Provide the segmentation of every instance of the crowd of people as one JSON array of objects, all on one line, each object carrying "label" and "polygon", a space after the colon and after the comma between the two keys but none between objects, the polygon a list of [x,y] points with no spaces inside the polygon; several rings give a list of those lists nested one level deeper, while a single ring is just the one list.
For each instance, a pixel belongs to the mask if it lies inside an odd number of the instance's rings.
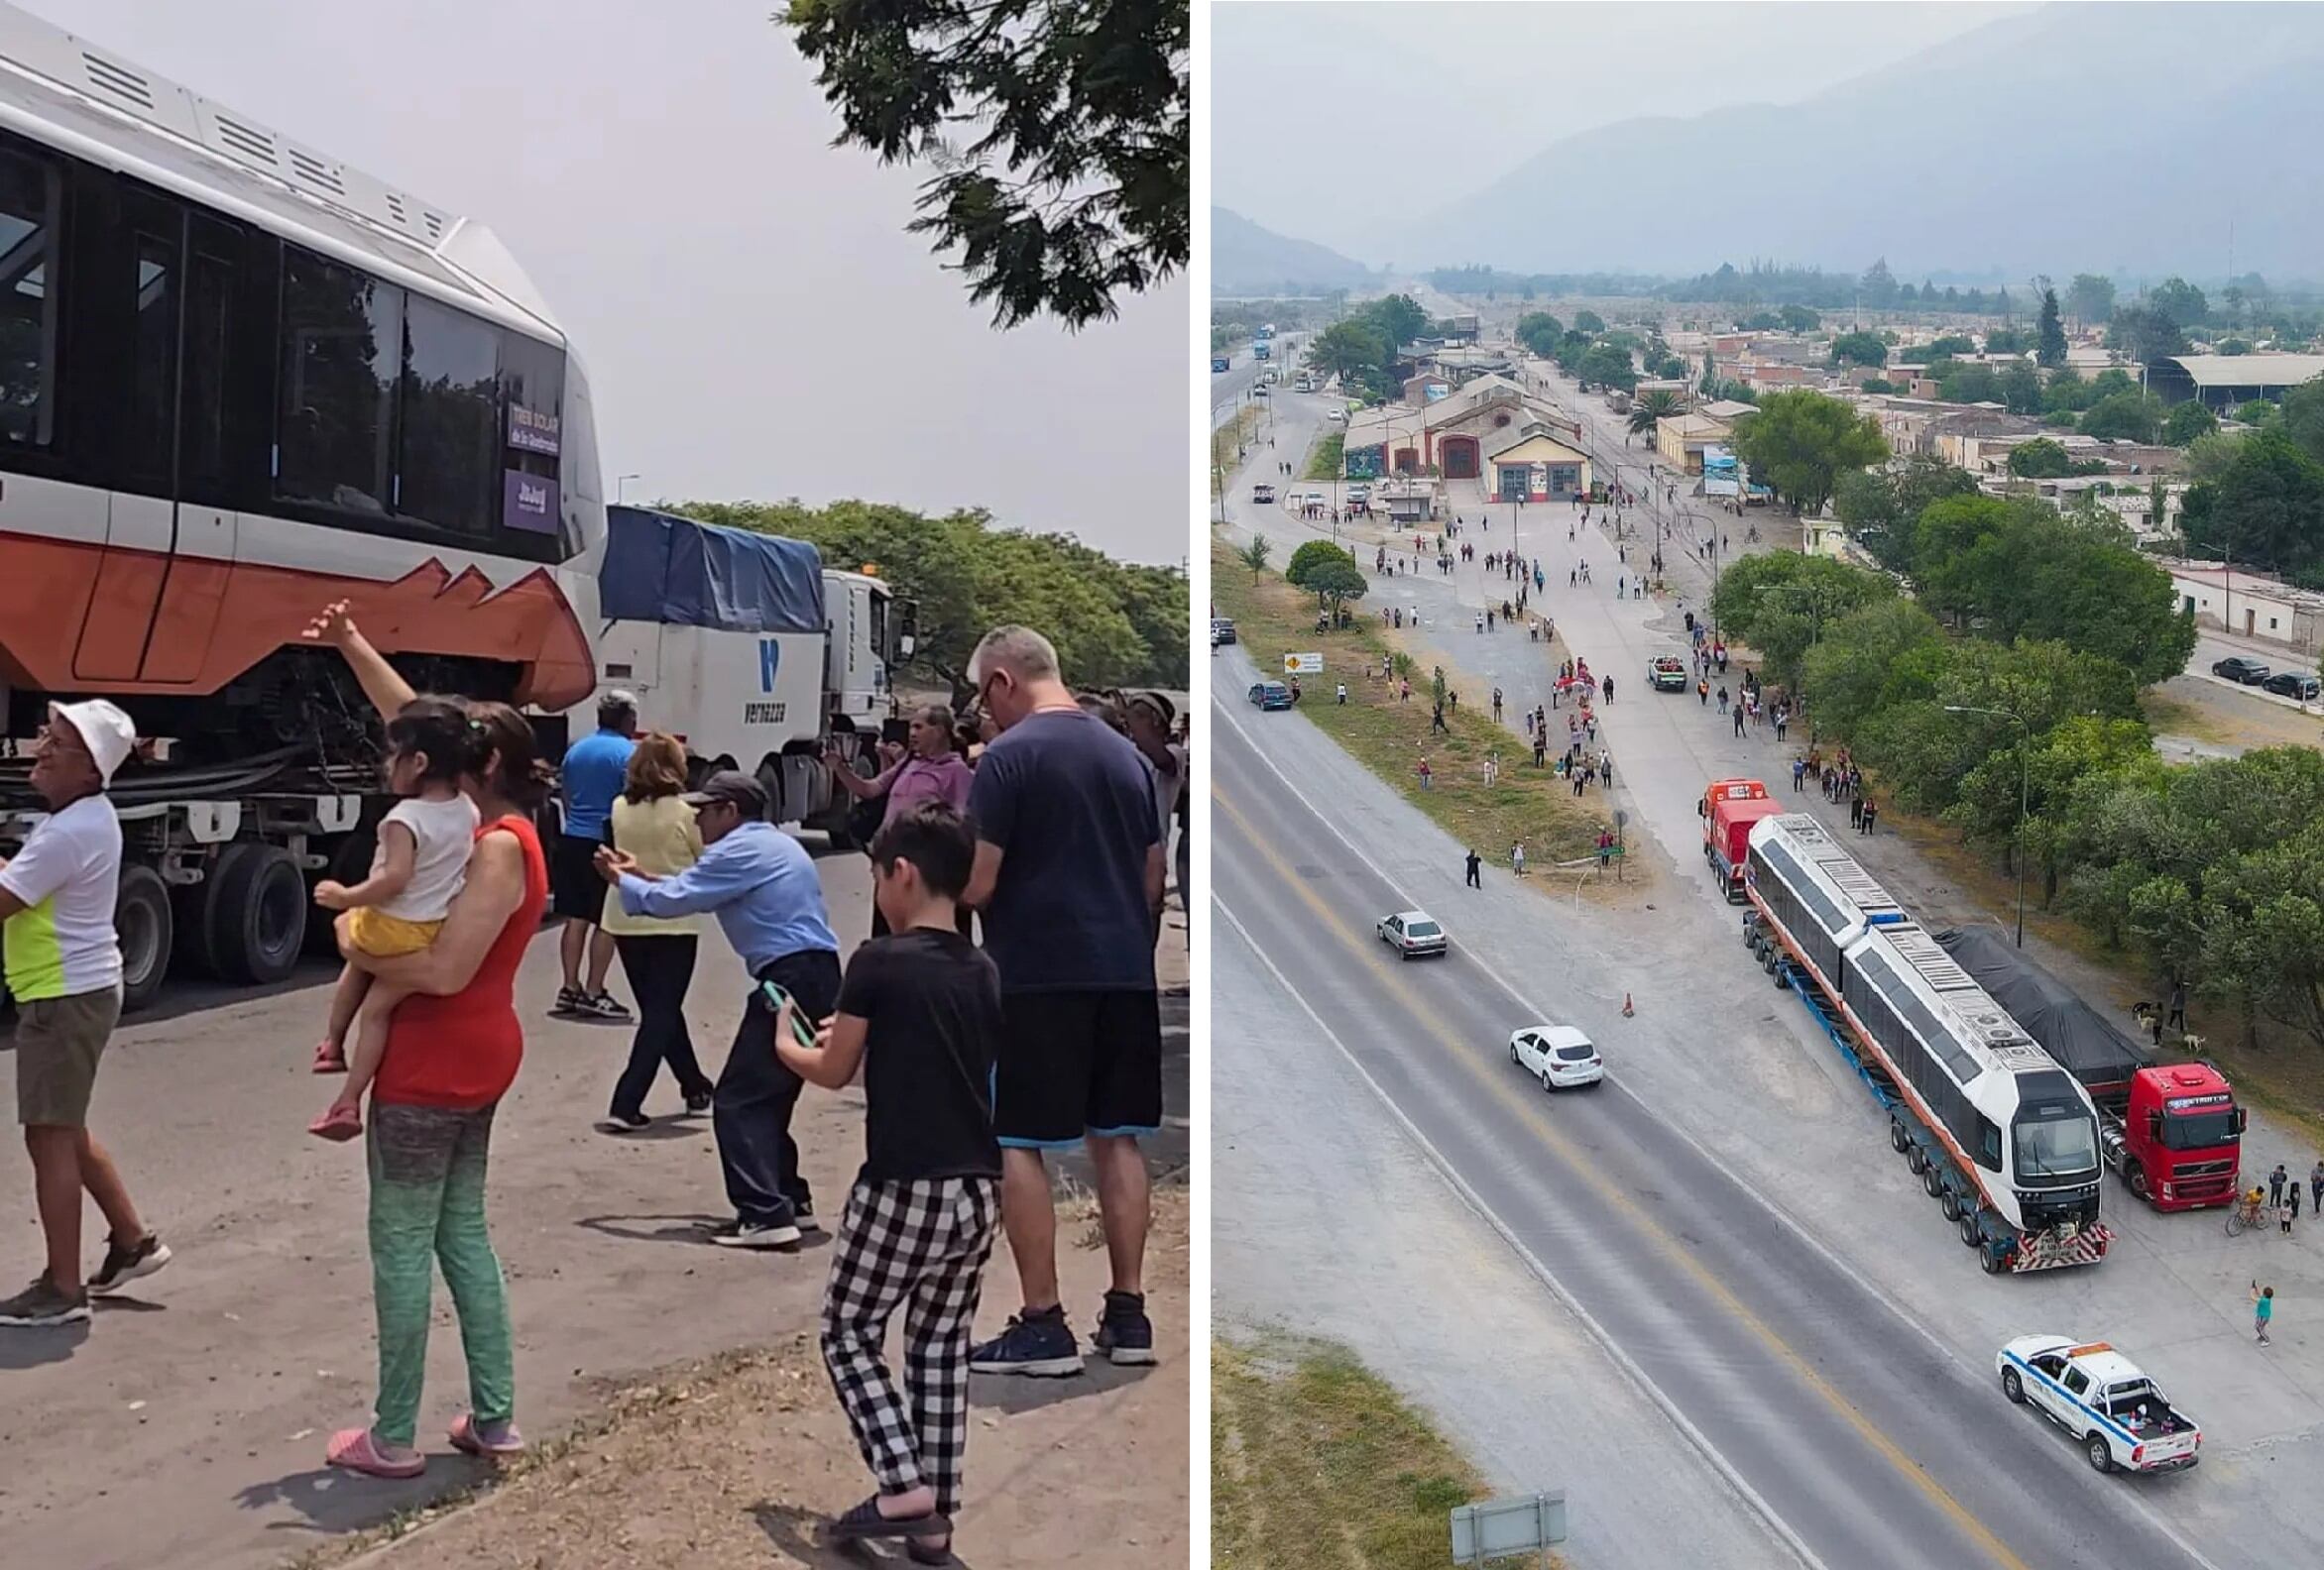
[{"label": "crowd of people", "polygon": [[[488,1158],[496,1119],[524,1057],[516,974],[545,914],[560,917],[558,1017],[630,1023],[608,986],[616,957],[637,1001],[634,1041],[598,1129],[619,1137],[648,1126],[647,1094],[667,1066],[686,1115],[710,1114],[731,1218],[706,1234],[730,1248],[788,1248],[821,1226],[790,1125],[804,1085],[864,1084],[865,1158],[839,1210],[821,1317],[820,1348],[876,1491],[831,1523],[833,1536],[902,1538],[915,1561],[946,1563],[968,1433],[970,1374],[1070,1376],[1085,1365],[1059,1287],[1047,1152],[1087,1146],[1112,1274],[1089,1345],[1116,1365],[1155,1361],[1142,1282],[1150,1192],[1141,1143],[1163,1124],[1161,1021],[1155,966],[1174,819],[1181,893],[1189,875],[1184,723],[1162,694],[1076,694],[1038,631],[1005,625],[985,636],[970,663],[980,721],[964,727],[941,705],[919,709],[867,772],[843,752],[825,761],[859,813],[874,890],[870,935],[844,963],[814,859],[772,822],[760,780],[730,770],[690,783],[683,743],[640,728],[638,699],[612,691],[553,776],[523,716],[503,704],[415,693],[336,605],[306,634],[339,651],[384,722],[391,808],[363,882],[316,886],[345,963],[311,1066],[346,1078],[311,1133],[363,1141],[379,1382],[370,1421],[332,1434],[323,1451],[331,1466],[393,1479],[425,1470],[416,1432],[435,1270],[445,1277],[467,1366],[468,1405],[447,1434],[453,1448],[485,1457],[519,1453],[512,1305],[487,1222]],[[17,1084],[48,1263],[31,1287],[0,1302],[0,1326],[43,1327],[88,1320],[90,1300],[173,1262],[87,1122],[97,1067],[121,1010],[122,956],[113,927],[123,837],[107,788],[138,739],[124,711],[98,700],[52,707],[30,776],[50,811],[0,872],[8,991],[18,1000]],[[698,1063],[684,1010],[708,917],[750,972],[739,1028],[715,1081]],[[997,1336],[973,1340],[986,1263],[1005,1233],[1023,1301]],[[103,1263],[84,1280],[80,1214],[85,1190],[110,1229]],[[534,822],[559,778],[562,831],[544,847]],[[889,1319],[905,1314],[901,1388],[883,1353]]]}]

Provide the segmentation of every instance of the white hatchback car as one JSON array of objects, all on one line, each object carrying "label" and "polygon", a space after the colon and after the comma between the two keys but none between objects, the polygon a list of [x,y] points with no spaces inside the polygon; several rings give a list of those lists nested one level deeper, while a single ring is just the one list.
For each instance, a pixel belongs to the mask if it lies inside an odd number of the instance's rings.
[{"label": "white hatchback car", "polygon": [[1448,939],[1441,925],[1422,911],[1412,910],[1386,916],[1377,923],[1377,932],[1382,941],[1397,949],[1404,959],[1425,955],[1445,955],[1449,951]]},{"label": "white hatchback car", "polygon": [[1509,1044],[1510,1060],[1540,1079],[1545,1090],[1581,1086],[1602,1081],[1604,1071],[1601,1058],[1593,1043],[1577,1028],[1556,1025],[1537,1025],[1519,1029],[1511,1034]]}]

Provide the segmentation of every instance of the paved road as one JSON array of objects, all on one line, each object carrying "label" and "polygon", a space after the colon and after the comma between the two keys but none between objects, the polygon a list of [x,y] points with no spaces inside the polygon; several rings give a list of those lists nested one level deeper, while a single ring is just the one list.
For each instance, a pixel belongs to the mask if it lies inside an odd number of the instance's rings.
[{"label": "paved road", "polygon": [[[1281,988],[1315,1016],[1473,1199],[1601,1336],[1609,1356],[1629,1362],[1811,1562],[1831,1567],[2172,1567],[2192,1563],[2159,1537],[2121,1482],[2088,1475],[2072,1449],[2026,1417],[1730,1178],[1637,1095],[1616,1082],[1596,1092],[1551,1098],[1509,1066],[1504,1046],[1511,1026],[1546,1015],[1542,1001],[1520,999],[1464,952],[1443,962],[1401,967],[1371,937],[1374,917],[1413,902],[1328,827],[1247,736],[1245,716],[1220,703],[1216,713],[1214,896],[1226,925],[1261,953]],[[1545,907],[1531,987],[1551,996],[1576,957]],[[1214,1053],[1266,1051],[1221,1018]],[[1295,715],[1265,718],[1306,731]]]}]

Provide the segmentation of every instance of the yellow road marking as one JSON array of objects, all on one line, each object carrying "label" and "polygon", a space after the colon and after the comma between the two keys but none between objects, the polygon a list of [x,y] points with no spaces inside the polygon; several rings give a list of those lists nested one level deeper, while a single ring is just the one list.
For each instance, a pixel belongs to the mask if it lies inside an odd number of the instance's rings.
[{"label": "yellow road marking", "polygon": [[1215,781],[1212,799],[1246,837],[1251,852],[1273,870],[1282,886],[1292,891],[1405,1008],[1479,1083],[1531,1125],[1603,1200],[1623,1214],[1667,1259],[1685,1271],[1886,1460],[2004,1570],[2032,1570],[1998,1536],[1817,1372],[1797,1350],[1685,1248],[1658,1219],[1594,1168],[1586,1153],[1546,1118],[1537,1100],[1517,1094],[1506,1075],[1486,1071],[1469,1045],[1443,1027],[1406,980],[1387,965],[1355,929],[1327,905],[1271,846]]}]

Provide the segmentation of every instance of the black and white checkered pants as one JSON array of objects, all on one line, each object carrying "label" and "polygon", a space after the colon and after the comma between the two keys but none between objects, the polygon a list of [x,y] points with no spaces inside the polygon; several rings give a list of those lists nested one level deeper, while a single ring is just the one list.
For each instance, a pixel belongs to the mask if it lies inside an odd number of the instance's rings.
[{"label": "black and white checkered pants", "polygon": [[[998,1180],[986,1178],[952,1178],[855,1184],[838,1229],[822,1314],[821,1348],[836,1394],[882,1493],[902,1492],[924,1483],[934,1490],[939,1512],[955,1509],[968,1434],[969,1352],[985,1268],[999,1227]],[[905,1309],[904,1393],[899,1393],[882,1355],[888,1322],[899,1306]]]}]

